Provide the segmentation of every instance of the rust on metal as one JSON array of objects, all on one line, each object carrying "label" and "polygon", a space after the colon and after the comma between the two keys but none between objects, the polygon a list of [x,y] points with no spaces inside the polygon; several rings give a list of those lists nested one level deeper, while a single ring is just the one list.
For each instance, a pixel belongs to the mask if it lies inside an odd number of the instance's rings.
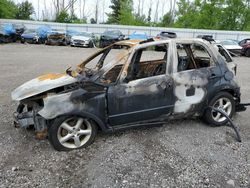
[{"label": "rust on metal", "polygon": [[39,77],[38,78],[39,81],[50,80],[54,80],[62,77],[66,75],[65,74],[57,73],[48,73],[50,74],[46,74]]}]

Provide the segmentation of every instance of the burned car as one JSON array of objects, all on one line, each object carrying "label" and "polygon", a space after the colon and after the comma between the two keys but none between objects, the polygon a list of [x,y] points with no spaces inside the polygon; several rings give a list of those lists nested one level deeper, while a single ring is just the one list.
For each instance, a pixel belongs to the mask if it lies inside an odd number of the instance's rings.
[{"label": "burned car", "polygon": [[[12,92],[12,99],[20,102],[14,115],[16,124],[25,128],[34,126],[36,133],[45,136],[48,130],[48,138],[53,147],[57,150],[71,150],[87,146],[93,142],[98,130],[105,132],[112,132],[123,129],[145,125],[153,126],[170,119],[196,116],[203,117],[207,123],[219,126],[229,121],[221,113],[211,110],[209,106],[222,110],[232,117],[240,103],[240,88],[237,83],[236,77],[213,44],[201,39],[171,39],[156,41],[149,40],[140,42],[133,40],[119,42],[100,50],[85,60],[74,69],[67,69],[65,74],[52,73],[41,76],[25,83]],[[156,51],[155,48],[160,45],[165,47],[163,51]]]},{"label": "burned car", "polygon": [[49,31],[47,35],[47,37],[45,41],[45,44],[48,45],[65,45],[69,44],[69,40],[71,40],[67,38],[67,35],[65,31],[63,30],[58,30],[54,29],[50,31]]}]

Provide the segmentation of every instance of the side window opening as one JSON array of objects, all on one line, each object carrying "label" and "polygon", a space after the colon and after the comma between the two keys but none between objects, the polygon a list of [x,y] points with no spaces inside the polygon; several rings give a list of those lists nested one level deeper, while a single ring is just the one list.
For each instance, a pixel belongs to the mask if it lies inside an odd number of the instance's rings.
[{"label": "side window opening", "polygon": [[141,49],[140,49],[136,52],[135,53],[129,66],[127,71],[129,75],[125,78],[126,82],[139,79],[155,76],[165,74],[166,72],[167,54],[168,56],[167,50],[167,46],[159,46],[156,45]]},{"label": "side window opening", "polygon": [[215,64],[212,58],[206,49],[202,45],[198,44],[177,44],[177,48],[178,64],[177,68],[178,72],[189,70],[202,68],[207,67],[214,66]]},{"label": "side window opening", "polygon": [[116,65],[110,70],[106,73],[102,79],[102,83],[110,84],[111,83],[115,83],[120,73],[123,66],[123,64],[120,64]]}]

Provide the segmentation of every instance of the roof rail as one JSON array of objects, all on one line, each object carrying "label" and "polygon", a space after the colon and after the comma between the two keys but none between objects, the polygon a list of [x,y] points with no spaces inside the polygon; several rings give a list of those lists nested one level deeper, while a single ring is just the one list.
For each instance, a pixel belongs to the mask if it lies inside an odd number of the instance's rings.
[{"label": "roof rail", "polygon": [[150,39],[144,40],[138,43],[141,44],[151,42],[155,41],[154,40],[153,38],[148,38]]}]

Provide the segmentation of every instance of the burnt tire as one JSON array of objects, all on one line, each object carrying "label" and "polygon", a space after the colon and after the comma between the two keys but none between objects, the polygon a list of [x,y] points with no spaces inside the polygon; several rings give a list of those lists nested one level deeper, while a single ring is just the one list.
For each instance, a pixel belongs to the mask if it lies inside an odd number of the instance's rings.
[{"label": "burnt tire", "polygon": [[[217,94],[210,100],[210,101],[208,105],[209,106],[225,111],[230,118],[234,115],[235,111],[235,102],[233,97],[230,93],[226,92],[221,92]],[[206,110],[203,117],[206,122],[212,126],[220,126],[225,124],[229,121],[221,114],[222,113],[216,112],[210,109],[206,109]]]},{"label": "burnt tire", "polygon": [[250,57],[250,48],[246,50],[245,55],[248,57]]},{"label": "burnt tire", "polygon": [[97,133],[97,126],[94,121],[88,118],[80,116],[61,116],[52,121],[48,131],[48,137],[49,141],[56,151],[67,151],[75,149],[79,149],[87,146],[93,143]]}]

